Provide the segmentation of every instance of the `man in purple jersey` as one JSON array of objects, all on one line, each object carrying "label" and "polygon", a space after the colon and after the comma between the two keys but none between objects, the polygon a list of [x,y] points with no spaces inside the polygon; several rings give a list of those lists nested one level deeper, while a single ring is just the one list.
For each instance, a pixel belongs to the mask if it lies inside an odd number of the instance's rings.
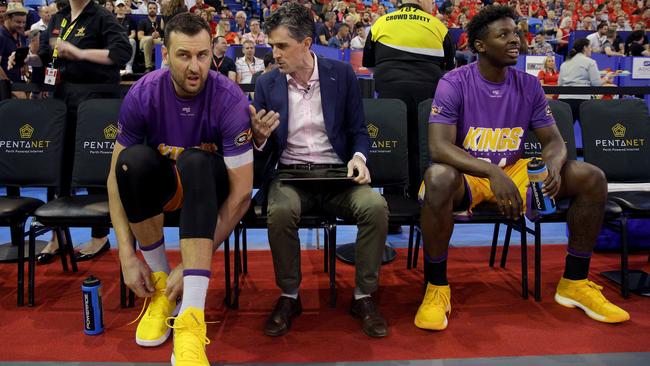
[{"label": "man in purple jersey", "polygon": [[528,185],[527,160],[521,158],[526,132],[532,129],[542,143],[542,156],[548,168],[548,177],[544,182],[543,194],[556,198],[572,198],[572,203],[568,211],[569,245],[564,274],[558,284],[555,301],[566,307],[579,307],[595,320],[614,323],[629,320],[629,314],[608,301],[600,292],[602,288],[587,279],[591,253],[602,222],[607,195],[605,174],[593,165],[576,161],[567,161],[565,144],[556,126],[542,89],[536,78],[510,67],[516,64],[520,43],[512,9],[501,6],[488,6],[472,19],[467,28],[470,48],[479,55],[479,61],[452,71],[440,80],[432,106],[429,129],[429,148],[432,164],[426,172],[421,193],[424,201],[421,217],[425,254],[425,276],[428,283],[426,293],[415,318],[415,325],[421,329],[440,330],[447,328],[447,315],[450,311],[450,289],[447,279],[447,251],[453,227],[455,211],[469,211],[479,203],[488,201],[496,203],[505,217],[516,219],[525,212],[525,195]]},{"label": "man in purple jersey", "polygon": [[[136,329],[136,343],[146,348],[163,344],[174,328],[173,365],[209,365],[205,352],[207,342],[204,308],[209,279],[212,253],[234,228],[248,208],[252,191],[253,169],[249,107],[248,101],[238,86],[220,74],[209,70],[212,57],[209,26],[195,14],[186,13],[175,16],[167,25],[163,58],[170,68],[149,73],[131,88],[122,105],[119,118],[119,131],[113,154],[108,183],[110,214],[119,245],[119,255],[125,283],[140,297],[148,297],[150,302]],[[164,212],[179,212],[182,263],[171,272],[165,252],[163,232]],[[138,241],[145,263],[139,260],[134,251],[132,235]],[[180,308],[171,327],[169,320],[177,313],[176,299],[182,286],[183,292]]]}]

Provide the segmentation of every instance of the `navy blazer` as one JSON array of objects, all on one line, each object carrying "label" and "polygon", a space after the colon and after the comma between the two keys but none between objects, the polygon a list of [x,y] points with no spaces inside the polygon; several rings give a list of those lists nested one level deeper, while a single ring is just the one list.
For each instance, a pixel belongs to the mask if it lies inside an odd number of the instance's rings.
[{"label": "navy blazer", "polygon": [[[349,64],[319,57],[318,64],[321,98],[323,106],[323,113],[327,136],[339,158],[346,164],[356,152],[360,152],[367,158],[370,144],[359,86],[355,73]],[[257,78],[253,104],[258,111],[261,109],[278,112],[280,116],[280,124],[272,133],[263,150],[263,155],[269,158],[265,165],[265,176],[275,168],[279,159],[287,145],[288,131],[288,87],[287,76],[276,69]]]}]

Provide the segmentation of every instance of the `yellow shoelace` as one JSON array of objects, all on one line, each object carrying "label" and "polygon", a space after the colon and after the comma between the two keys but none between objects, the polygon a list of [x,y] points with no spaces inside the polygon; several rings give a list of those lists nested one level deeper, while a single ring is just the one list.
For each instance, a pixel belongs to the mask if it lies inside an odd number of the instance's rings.
[{"label": "yellow shoelace", "polygon": [[[173,329],[182,331],[174,333],[174,340],[175,344],[181,344],[185,346],[182,351],[182,355],[176,355],[178,358],[199,360],[205,352],[205,346],[211,343],[210,339],[206,335],[200,324],[199,320],[192,314],[190,314],[196,323],[196,326],[189,326],[181,321],[180,325],[178,321],[177,322],[178,317],[167,317],[165,321],[167,326]],[[218,322],[203,322],[206,324],[213,324]],[[170,323],[171,320],[175,320],[173,324]],[[198,339],[198,343],[194,341]]]},{"label": "yellow shoelace", "polygon": [[164,303],[161,301],[153,301],[161,295],[164,299],[165,293],[165,289],[157,289],[152,297],[145,297],[143,303],[142,308],[138,316],[134,320],[126,325],[131,325],[135,323],[141,319],[145,313],[148,304],[151,303],[151,305],[149,308],[148,315],[152,317],[162,318],[166,317],[164,310]]},{"label": "yellow shoelace", "polygon": [[593,305],[601,306],[606,304],[610,302],[603,296],[601,291],[603,287],[598,285],[595,283],[587,280],[586,286],[581,289],[584,295],[593,302]]},{"label": "yellow shoelace", "polygon": [[[444,292],[438,289],[433,289],[435,290],[430,290],[432,293],[427,292],[424,301],[425,305],[432,306],[440,308],[443,312],[447,312],[447,309],[450,308],[450,296]],[[451,308],[448,312],[451,313]]]}]

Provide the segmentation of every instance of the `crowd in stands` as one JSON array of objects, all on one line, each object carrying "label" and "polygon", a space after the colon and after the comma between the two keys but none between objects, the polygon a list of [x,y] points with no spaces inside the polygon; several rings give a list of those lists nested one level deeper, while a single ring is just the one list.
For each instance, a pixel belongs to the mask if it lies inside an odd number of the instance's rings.
[{"label": "crowd in stands", "polygon": [[[445,0],[435,2],[432,13],[450,28],[464,28],[469,20],[483,7],[492,3],[512,6],[520,17],[518,24],[521,40],[521,54],[549,55],[555,53],[567,56],[569,52],[570,33],[574,31],[593,31],[589,38],[592,51],[614,56],[650,56],[645,32],[650,26],[650,1],[622,0]],[[148,72],[155,68],[154,48],[164,40],[164,23],[176,14],[189,11],[198,14],[209,23],[214,38],[223,37],[227,45],[251,45],[255,47],[267,47],[267,37],[263,30],[264,21],[284,0],[98,0],[124,27],[134,52],[121,74],[132,74],[135,62],[138,72]],[[378,0],[297,0],[309,8],[316,24],[314,31],[314,44],[342,49],[362,50],[370,27],[380,16],[395,10],[401,5],[401,0],[382,1]],[[29,1],[28,14],[23,32],[29,41],[38,37],[38,32],[46,31],[49,20],[57,10],[56,3],[46,4],[53,0]],[[243,56],[241,60],[232,60],[237,66],[237,80],[251,80],[251,75],[260,72],[264,68],[261,58],[245,60]],[[467,35],[463,32],[456,38],[456,63],[462,65],[475,60],[475,56],[467,46]],[[0,72],[0,78],[6,78],[7,53],[0,50],[4,72]],[[624,40],[618,35],[620,31],[635,31]],[[9,4],[0,0],[0,18]],[[26,69],[21,80],[30,80]],[[56,0],[60,7],[67,0]],[[34,3],[42,5],[35,8]]]}]

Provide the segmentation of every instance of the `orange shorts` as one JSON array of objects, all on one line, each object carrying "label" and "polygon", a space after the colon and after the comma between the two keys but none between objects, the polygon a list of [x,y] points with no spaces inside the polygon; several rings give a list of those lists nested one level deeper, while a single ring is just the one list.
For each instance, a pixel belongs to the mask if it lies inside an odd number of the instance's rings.
[{"label": "orange shorts", "polygon": [[181,208],[183,204],[183,189],[179,173],[175,165],[174,166],[174,170],[176,178],[177,183],[177,187],[175,192],[171,199],[165,203],[163,208],[163,212],[171,212],[177,210]]}]

